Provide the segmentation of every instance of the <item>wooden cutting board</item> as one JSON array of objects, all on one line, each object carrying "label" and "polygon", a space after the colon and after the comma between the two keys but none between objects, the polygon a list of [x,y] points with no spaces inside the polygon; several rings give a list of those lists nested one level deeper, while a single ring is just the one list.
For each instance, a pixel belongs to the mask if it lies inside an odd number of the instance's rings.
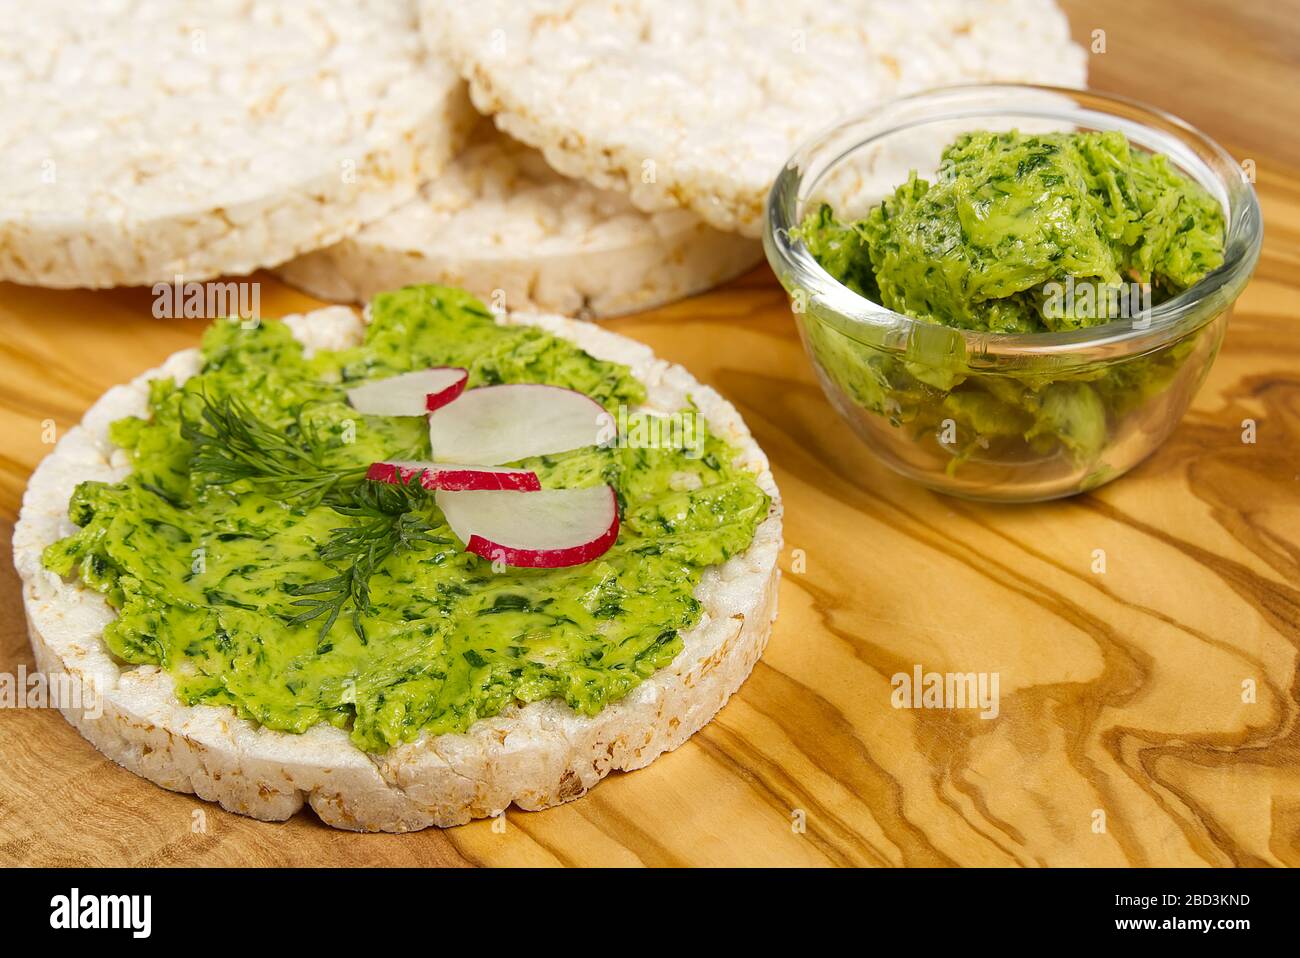
[{"label": "wooden cutting board", "polygon": [[[715,293],[609,324],[689,368],[736,403],[770,457],[788,509],[780,615],[766,655],[738,696],[690,743],[641,772],[613,776],[583,800],[553,810],[399,837],[335,833],[305,813],[284,824],[261,824],[153,786],[104,759],[52,710],[0,710],[0,864],[265,865],[397,864],[894,865],[969,864],[1300,865],[1300,745],[1297,667],[1300,632],[1300,131],[1296,118],[1298,5],[1084,1],[1067,4],[1078,40],[1106,50],[1092,54],[1092,85],[1156,103],[1198,124],[1256,166],[1266,225],[1265,255],[1233,318],[1223,352],[1185,421],[1158,454],[1121,481],[1068,501],[1025,507],[978,506],[926,492],[883,469],[847,433],[816,387],[782,295],[765,267]],[[6,554],[22,492],[50,433],[70,427],[103,391],[197,341],[200,322],[152,319],[149,291],[59,292],[0,285],[0,545]],[[890,677],[917,664],[934,671],[998,671],[1001,714],[891,708]],[[33,666],[12,567],[0,571],[0,673]],[[261,274],[263,315],[274,316],[318,305]],[[1242,420],[1257,421],[1257,442],[1242,443]],[[1096,549],[1106,550],[1106,572],[1093,572]]]}]

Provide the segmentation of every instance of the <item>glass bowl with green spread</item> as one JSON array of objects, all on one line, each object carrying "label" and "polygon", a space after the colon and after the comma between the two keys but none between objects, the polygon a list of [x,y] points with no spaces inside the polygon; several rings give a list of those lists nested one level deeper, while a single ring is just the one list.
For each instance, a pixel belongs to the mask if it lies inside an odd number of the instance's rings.
[{"label": "glass bowl with green spread", "polygon": [[1178,118],[1129,100],[1088,91],[1017,85],[948,87],[891,102],[826,130],[798,150],[778,176],[769,197],[764,234],[765,253],[789,296],[800,334],[830,402],[875,453],[898,472],[952,495],[996,501],[1033,501],[1066,496],[1095,487],[1126,472],[1156,449],[1177,424],[1214,361],[1233,305],[1258,259],[1263,229],[1255,192],[1241,169],[1223,148]]}]

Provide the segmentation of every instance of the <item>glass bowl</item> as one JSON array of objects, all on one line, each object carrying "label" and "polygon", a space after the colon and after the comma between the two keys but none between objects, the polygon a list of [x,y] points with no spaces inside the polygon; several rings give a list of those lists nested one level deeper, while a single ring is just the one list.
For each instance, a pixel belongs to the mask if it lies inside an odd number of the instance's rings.
[{"label": "glass bowl", "polygon": [[[1260,211],[1253,187],[1230,155],[1204,134],[1169,114],[1123,98],[1088,91],[1025,85],[974,85],[944,88],[893,101],[827,129],[800,148],[777,177],[767,202],[763,241],[767,258],[788,294],[804,346],[830,402],[868,447],[891,468],[934,489],[968,498],[998,501],[1037,501],[1076,494],[1121,475],[1154,451],[1178,424],[1218,353],[1232,307],[1254,268],[1263,238]],[[937,167],[941,149],[961,132],[978,129],[1034,132],[1120,130],[1139,149],[1165,154],[1176,169],[1200,184],[1224,207],[1227,232],[1223,264],[1187,290],[1164,302],[1092,328],[1033,334],[972,331],[919,321],[872,302],[833,279],[790,232],[810,209],[829,201],[840,220],[859,217],[915,170],[927,179]],[[1060,409],[1051,429],[1040,430],[1015,414],[1028,404],[1049,418]],[[1087,421],[1071,419],[1080,407],[1090,410]]]}]

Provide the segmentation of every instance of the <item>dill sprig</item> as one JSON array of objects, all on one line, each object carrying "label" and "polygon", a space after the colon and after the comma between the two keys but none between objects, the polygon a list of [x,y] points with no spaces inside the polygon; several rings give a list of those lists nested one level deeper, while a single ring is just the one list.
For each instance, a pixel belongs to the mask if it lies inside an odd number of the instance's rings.
[{"label": "dill sprig", "polygon": [[381,564],[392,555],[415,548],[418,543],[445,543],[449,540],[431,535],[432,526],[418,509],[417,498],[421,493],[415,479],[410,486],[367,483],[357,489],[349,503],[334,504],[332,508],[339,514],[364,520],[356,524],[333,529],[329,540],[317,549],[320,559],[339,573],[335,576],[312,583],[286,588],[290,595],[302,597],[292,604],[304,608],[303,612],[287,621],[291,624],[303,624],[324,617],[318,635],[323,642],[347,604],[351,601],[353,628],[364,645],[368,641],[361,617],[371,611],[369,581]]},{"label": "dill sprig", "polygon": [[424,543],[449,542],[431,535],[432,527],[423,512],[428,500],[415,478],[408,484],[383,484],[364,481],[366,468],[332,464],[327,441],[298,412],[290,429],[278,429],[259,418],[247,404],[231,395],[214,401],[205,393],[199,393],[203,403],[200,419],[182,419],[182,436],[192,444],[191,468],[208,483],[220,486],[246,481],[265,495],[309,508],[326,505],[341,515],[360,521],[331,530],[330,538],[318,547],[318,556],[336,575],[315,582],[284,587],[303,611],[287,620],[292,626],[321,619],[319,652],[329,650],[323,642],[347,605],[351,602],[353,627],[363,644],[367,639],[361,617],[371,611],[369,581],[386,558]]},{"label": "dill sprig", "polygon": [[364,477],[366,467],[331,465],[328,444],[316,429],[302,419],[302,410],[298,410],[293,428],[279,430],[262,420],[241,400],[231,395],[214,400],[205,393],[199,393],[203,405],[199,419],[182,418],[181,434],[192,446],[191,466],[208,484],[222,486],[246,481],[271,498],[293,501],[310,508],[341,492],[343,500]]}]

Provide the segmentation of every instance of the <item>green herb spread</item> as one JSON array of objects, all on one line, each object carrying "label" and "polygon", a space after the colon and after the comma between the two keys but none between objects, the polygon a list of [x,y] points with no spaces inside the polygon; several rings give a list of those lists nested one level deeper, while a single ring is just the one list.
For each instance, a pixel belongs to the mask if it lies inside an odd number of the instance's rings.
[{"label": "green herb spread", "polygon": [[[1195,284],[1223,262],[1224,222],[1221,207],[1204,189],[1173,170],[1165,157],[1140,152],[1119,132],[1025,134],[1014,132],[968,132],[945,149],[934,183],[913,175],[858,222],[841,223],[825,204],[808,215],[796,233],[827,273],[862,296],[927,323],[994,333],[1044,333],[1096,326],[1119,318],[1142,319],[1142,312]],[[859,403],[900,423],[913,422],[925,429],[951,418],[966,438],[955,460],[1001,439],[1015,439],[1041,453],[1060,448],[1081,461],[1098,455],[1113,421],[1166,387],[1192,348],[1191,339],[1119,366],[1058,378],[971,375],[957,363],[902,362],[887,353],[865,349],[812,321],[807,328],[810,345],[829,375]]]},{"label": "green herb spread", "polygon": [[356,745],[376,753],[427,732],[459,732],[513,704],[559,698],[582,714],[594,714],[674,659],[701,612],[693,593],[705,569],[745,550],[768,511],[768,498],[722,440],[707,433],[695,448],[632,448],[628,442],[517,462],[537,472],[546,489],[609,483],[618,492],[622,522],[616,546],[591,564],[561,569],[505,569],[462,550],[429,494],[415,488],[367,483],[364,470],[374,460],[430,458],[424,418],[362,417],[346,403],[349,386],[429,366],[463,366],[470,371],[469,387],[508,382],[542,382],[582,391],[614,413],[644,401],[644,388],[624,366],[595,359],[565,340],[530,327],[498,325],[480,303],[461,291],[438,287],[412,287],[376,297],[363,346],[307,357],[282,323],[216,322],[204,337],[202,371],[181,386],[168,378],[151,383],[149,419],[123,419],[112,426],[111,440],[131,453],[134,471],[121,484],[81,483],[68,512],[80,531],[46,550],[45,566],[102,592],[119,614],[105,629],[105,643],[124,662],[159,664],[172,675],[183,703],[224,705],[269,728],[297,733],[324,722],[349,729]]}]

